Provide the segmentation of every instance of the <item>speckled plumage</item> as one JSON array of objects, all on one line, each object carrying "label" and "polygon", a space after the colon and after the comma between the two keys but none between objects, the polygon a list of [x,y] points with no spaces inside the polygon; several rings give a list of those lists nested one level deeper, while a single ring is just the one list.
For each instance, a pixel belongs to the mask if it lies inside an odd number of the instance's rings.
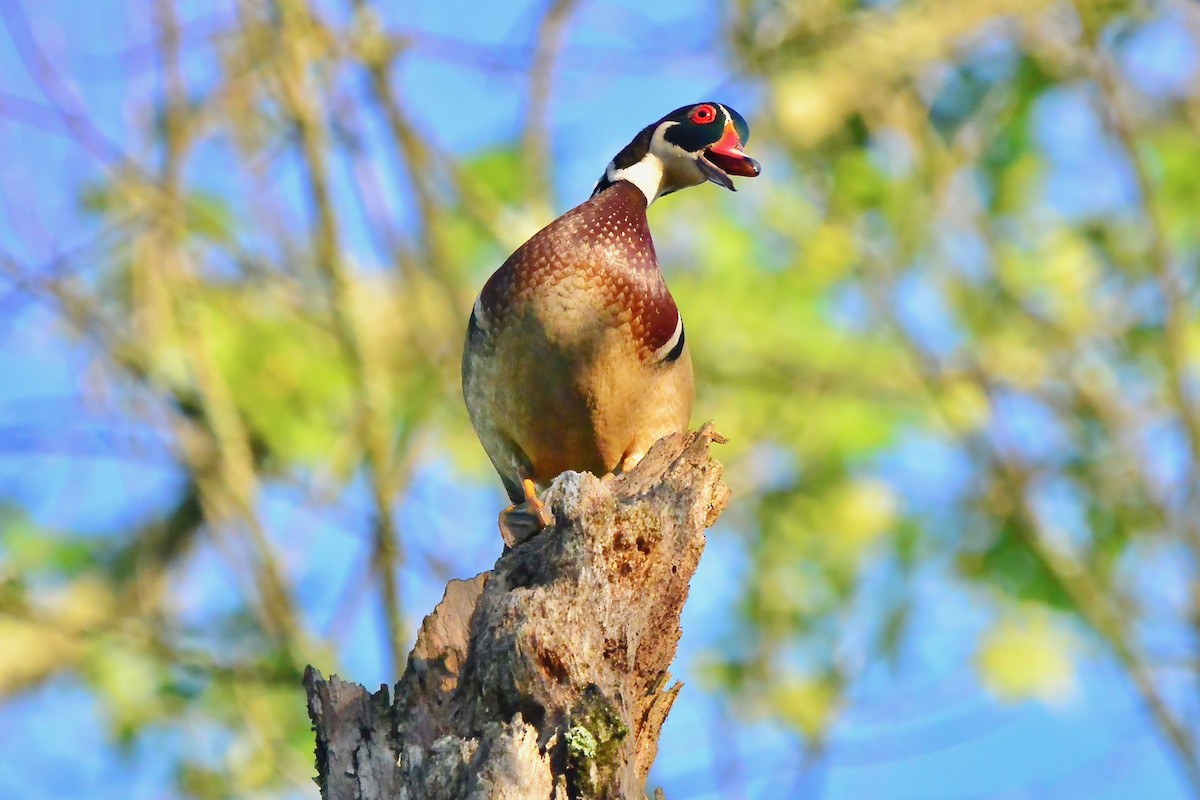
[{"label": "speckled plumage", "polygon": [[[579,309],[580,301],[596,310],[604,308],[614,315],[610,322],[627,325],[634,341],[647,357],[674,335],[679,312],[661,274],[646,217],[646,198],[632,185],[623,182],[563,215],[526,242],[491,276],[482,290],[482,307],[490,320],[514,313],[532,300],[558,302],[560,312],[569,316]],[[561,315],[542,313],[543,322],[552,325],[565,321]]]},{"label": "speckled plumage", "polygon": [[660,271],[646,218],[647,197],[631,184],[620,181],[548,225],[517,250],[487,281],[473,315],[463,359],[463,390],[472,423],[514,502],[522,501],[521,480],[527,476],[543,486],[567,469],[606,474],[636,461],[661,436],[687,428],[693,397],[692,368],[677,309]]}]

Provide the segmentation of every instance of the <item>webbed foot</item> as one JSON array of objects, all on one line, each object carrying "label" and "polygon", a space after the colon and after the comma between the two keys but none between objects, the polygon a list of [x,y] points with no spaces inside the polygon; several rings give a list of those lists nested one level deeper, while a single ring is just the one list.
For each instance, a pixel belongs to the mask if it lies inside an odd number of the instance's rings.
[{"label": "webbed foot", "polygon": [[511,505],[499,514],[498,525],[503,540],[509,548],[514,547],[554,524],[554,519],[538,496],[535,485],[531,479],[524,479],[522,483],[525,494],[525,501],[518,505]]}]

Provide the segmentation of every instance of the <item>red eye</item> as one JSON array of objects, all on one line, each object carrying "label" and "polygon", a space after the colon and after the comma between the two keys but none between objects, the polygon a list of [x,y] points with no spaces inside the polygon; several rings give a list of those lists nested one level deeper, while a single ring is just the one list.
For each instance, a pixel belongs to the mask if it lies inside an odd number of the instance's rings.
[{"label": "red eye", "polygon": [[716,112],[714,107],[708,104],[704,104],[697,107],[691,111],[690,119],[693,123],[702,124],[706,124],[712,122],[716,117]]}]

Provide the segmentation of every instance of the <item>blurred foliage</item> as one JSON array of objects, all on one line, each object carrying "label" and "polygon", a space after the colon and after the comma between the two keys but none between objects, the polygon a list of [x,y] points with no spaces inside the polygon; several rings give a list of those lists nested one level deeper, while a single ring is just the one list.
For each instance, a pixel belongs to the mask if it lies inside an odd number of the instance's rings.
[{"label": "blurred foliage", "polygon": [[988,632],[981,645],[978,656],[978,667],[986,683],[1000,696],[1017,699],[1037,696],[1049,701],[1062,700],[1069,696],[1074,687],[1074,673],[1069,643],[1061,632],[1055,630],[1041,615],[1035,613],[1021,623],[1004,621]]},{"label": "blurred foliage", "polygon": [[[734,199],[704,188],[667,199],[651,211],[660,256],[688,323],[698,377],[697,419],[713,418],[732,443],[721,452],[737,499],[725,521],[746,549],[736,632],[706,664],[706,675],[746,715],[772,715],[819,743],[865,665],[900,659],[915,637],[908,620],[921,580],[954,578],[989,616],[974,664],[1000,698],[1060,700],[1073,690],[1079,627],[1125,668],[1200,794],[1194,726],[1163,695],[1146,629],[1168,623],[1190,636],[1200,546],[1200,317],[1196,312],[1200,177],[1199,8],[1166,2],[738,0],[724,8],[731,70],[763,96],[749,115],[765,174]],[[410,39],[363,2],[335,15],[300,0],[239,0],[236,19],[193,45],[212,63],[211,80],[189,82],[181,65],[179,21],[167,0],[154,6],[161,86],[127,100],[145,111],[144,141],[77,185],[81,216],[121,235],[67,275],[44,275],[6,258],[8,276],[53,305],[70,331],[100,351],[106,398],[161,436],[183,477],[175,506],[104,542],[38,528],[13,507],[0,528],[0,690],[10,696],[71,672],[99,696],[118,740],[171,728],[210,746],[184,749],[179,786],[192,797],[246,797],[304,785],[311,771],[309,729],[296,695],[299,670],[327,645],[299,614],[281,555],[263,531],[261,492],[266,485],[329,499],[359,480],[375,503],[369,571],[389,615],[390,652],[401,656],[405,637],[394,578],[407,544],[391,513],[420,459],[449,454],[458,470],[492,481],[458,401],[458,357],[465,320],[478,285],[512,248],[577,196],[554,205],[527,176],[542,169],[516,139],[459,159],[438,150],[393,84]],[[169,589],[199,553],[217,548],[237,597],[200,620],[186,618]],[[1146,595],[1139,573],[1148,553],[1185,565],[1187,602],[1164,605]],[[1160,80],[1138,60],[1164,34],[1184,39],[1192,60],[1184,82]],[[415,222],[398,220],[389,186],[400,186]],[[372,256],[352,258],[346,242],[367,239]],[[925,474],[924,452],[956,467]],[[74,131],[85,145],[100,134],[82,123]]]}]

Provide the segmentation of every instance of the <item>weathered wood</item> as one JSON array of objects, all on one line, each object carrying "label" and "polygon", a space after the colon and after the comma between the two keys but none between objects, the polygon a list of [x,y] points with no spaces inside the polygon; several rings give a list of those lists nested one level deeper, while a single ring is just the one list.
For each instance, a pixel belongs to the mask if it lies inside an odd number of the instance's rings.
[{"label": "weathered wood", "polygon": [[704,533],[728,502],[728,490],[720,479],[720,466],[708,453],[710,441],[724,441],[708,426],[698,432],[665,437],[630,474],[602,480],[588,474],[567,473],[556,480],[545,498],[557,523],[502,555],[491,572],[449,584],[441,604],[425,619],[390,707],[385,688],[374,695],[334,677],[325,682],[311,667],[306,676],[310,712],[317,734],[318,779],[324,800],[457,800],[461,798],[500,800],[632,799],[644,797],[644,782],[657,751],[659,732],[678,691],[667,673],[680,637],[679,618],[704,545]]}]

